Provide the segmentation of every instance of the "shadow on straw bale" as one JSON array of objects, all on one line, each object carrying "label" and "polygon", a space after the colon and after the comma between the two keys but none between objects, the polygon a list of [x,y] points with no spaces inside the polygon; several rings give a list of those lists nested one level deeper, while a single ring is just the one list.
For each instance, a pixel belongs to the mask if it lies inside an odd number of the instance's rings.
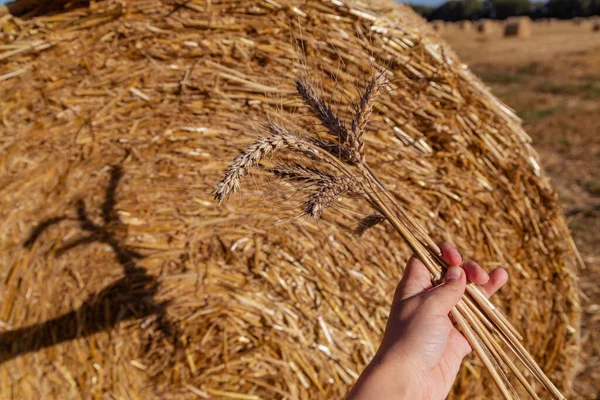
[{"label": "shadow on straw bale", "polygon": [[[176,342],[176,327],[168,319],[165,312],[168,302],[156,302],[153,298],[158,291],[159,284],[156,278],[148,274],[145,268],[136,265],[136,261],[144,256],[124,245],[123,240],[128,228],[119,219],[115,212],[115,198],[117,187],[123,175],[122,167],[115,166],[111,169],[109,183],[105,191],[105,198],[101,210],[103,224],[97,224],[89,218],[84,200],[77,200],[77,215],[80,228],[85,234],[68,242],[55,251],[55,257],[59,257],[78,246],[98,242],[108,244],[112,249],[124,271],[124,277],[111,284],[99,292],[89,296],[80,308],[48,321],[6,332],[0,335],[0,363],[23,354],[112,328],[122,321],[129,319],[138,319],[153,315],[157,317],[159,330],[168,338]],[[23,245],[30,249],[47,228],[66,220],[66,215],[47,219],[34,228]]]}]

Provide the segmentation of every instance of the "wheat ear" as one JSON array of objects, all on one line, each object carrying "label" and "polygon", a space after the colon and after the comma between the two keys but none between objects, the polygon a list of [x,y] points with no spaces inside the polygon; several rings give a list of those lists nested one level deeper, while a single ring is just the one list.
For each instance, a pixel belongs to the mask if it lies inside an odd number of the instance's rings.
[{"label": "wheat ear", "polygon": [[319,218],[324,211],[326,209],[332,205],[336,198],[349,192],[357,192],[360,190],[355,182],[346,177],[334,177],[326,181],[319,182],[316,192],[309,198],[305,205],[305,212],[313,218]]},{"label": "wheat ear", "polygon": [[310,142],[303,138],[293,134],[273,122],[269,122],[266,127],[270,134],[269,136],[262,136],[258,138],[240,154],[234,158],[232,162],[226,170],[222,179],[216,186],[213,192],[215,198],[221,203],[238,190],[240,186],[241,178],[247,174],[249,169],[257,166],[266,156],[286,148],[293,148],[302,152],[315,152]]},{"label": "wheat ear", "polygon": [[352,121],[351,130],[354,141],[356,144],[356,151],[360,154],[362,163],[364,160],[364,133],[375,103],[375,100],[380,90],[387,85],[387,79],[384,71],[370,81],[361,97],[360,101]]}]

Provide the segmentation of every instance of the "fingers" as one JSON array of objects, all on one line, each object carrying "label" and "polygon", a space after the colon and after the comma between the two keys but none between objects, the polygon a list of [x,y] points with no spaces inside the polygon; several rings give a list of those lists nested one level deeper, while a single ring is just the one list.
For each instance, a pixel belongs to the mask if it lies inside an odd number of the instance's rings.
[{"label": "fingers", "polygon": [[[426,291],[432,288],[431,277],[426,267],[419,258],[413,255],[408,262],[402,279],[397,288],[394,301],[401,301]],[[458,251],[454,245],[450,243],[443,242],[438,244],[442,252],[444,259],[452,266],[457,266],[461,264],[462,259]]]},{"label": "fingers", "polygon": [[448,262],[450,266],[458,266],[461,264],[462,260],[461,256],[454,244],[444,242],[437,244],[442,252],[443,258]]},{"label": "fingers", "polygon": [[405,269],[404,274],[396,290],[394,302],[401,301],[430,289],[432,286],[430,274],[424,264],[414,255],[409,260]]},{"label": "fingers", "polygon": [[508,273],[504,269],[500,268],[496,268],[490,272],[489,276],[489,280],[484,284],[479,286],[488,298],[491,296],[501,288],[508,280]]},{"label": "fingers", "polygon": [[[507,272],[500,268],[495,269],[489,274],[473,261],[469,260],[462,261],[461,255],[453,244],[444,242],[438,244],[444,258],[451,267],[456,267],[460,266],[464,271],[459,280],[467,280],[478,285],[488,298],[492,295],[507,282],[508,278]],[[422,293],[432,288],[430,273],[420,259],[413,255],[408,262],[403,277],[396,290],[394,301],[402,301],[408,298]],[[456,282],[448,287],[452,287],[459,284]],[[451,268],[447,271],[449,272],[455,268]]]},{"label": "fingers", "polygon": [[450,311],[461,299],[466,287],[466,275],[463,269],[459,267],[452,267],[447,270],[443,284],[436,287],[425,294],[427,307],[431,309],[432,312],[441,315],[447,315]]},{"label": "fingers", "polygon": [[483,285],[487,283],[490,278],[488,274],[476,263],[470,260],[465,260],[460,266],[466,271],[467,280],[471,282],[479,285]]},{"label": "fingers", "polygon": [[508,274],[503,268],[497,268],[493,270],[488,274],[476,263],[470,260],[466,260],[460,266],[466,271],[467,280],[478,285],[485,295],[489,298],[503,286],[508,280]]}]

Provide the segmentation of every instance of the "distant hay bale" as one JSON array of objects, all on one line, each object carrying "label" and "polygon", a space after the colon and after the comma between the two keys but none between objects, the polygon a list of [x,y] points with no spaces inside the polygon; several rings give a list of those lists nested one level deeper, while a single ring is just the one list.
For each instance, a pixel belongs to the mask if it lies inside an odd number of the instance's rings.
[{"label": "distant hay bale", "polygon": [[[0,271],[0,389],[13,399],[341,399],[377,349],[386,323],[394,289],[411,252],[387,225],[356,238],[353,201],[339,201],[317,222],[301,216],[288,200],[305,196],[273,181],[261,169],[246,180],[242,192],[220,207],[210,194],[232,157],[264,131],[264,122],[270,118],[294,130],[319,129],[295,92],[295,78],[307,73],[345,121],[352,114],[355,96],[375,71],[385,70],[393,77],[390,90],[382,93],[367,137],[369,162],[402,205],[435,239],[455,241],[465,257],[476,260],[486,269],[502,266],[510,271],[510,282],[493,301],[527,339],[526,348],[568,396],[579,349],[579,306],[576,266],[580,262],[553,186],[517,116],[484,85],[408,6],[392,1],[253,0],[185,1],[143,0],[103,0],[82,9],[18,20],[0,50]],[[449,398],[496,399],[500,396],[478,359],[467,357]]]},{"label": "distant hay bale", "polygon": [[464,21],[459,21],[458,24],[459,29],[463,30],[464,31],[472,31],[473,27],[473,23],[471,21],[467,20],[462,20]]},{"label": "distant hay bale", "polygon": [[434,20],[430,22],[432,23],[431,24],[436,31],[441,33],[442,32],[445,30],[445,21],[441,20]]},{"label": "distant hay bale", "polygon": [[521,38],[526,38],[531,36],[532,28],[532,23],[530,17],[512,17],[507,19],[504,27],[504,37],[511,37],[515,36]]},{"label": "distant hay bale", "polygon": [[592,31],[597,32],[595,31],[600,31],[600,21],[595,21],[592,26]]},{"label": "distant hay bale", "polygon": [[477,22],[477,31],[480,33],[485,35],[493,33],[495,30],[495,24],[493,20],[486,19],[482,19]]}]

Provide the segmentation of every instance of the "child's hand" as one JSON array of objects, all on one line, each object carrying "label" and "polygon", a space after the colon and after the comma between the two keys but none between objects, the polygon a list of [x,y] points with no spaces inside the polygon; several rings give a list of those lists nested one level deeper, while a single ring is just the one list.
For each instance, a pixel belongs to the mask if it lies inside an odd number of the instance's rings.
[{"label": "child's hand", "polygon": [[443,284],[433,289],[428,271],[421,261],[414,256],[409,260],[403,277],[396,290],[389,318],[383,340],[377,353],[360,377],[349,395],[347,399],[389,399],[432,400],[445,399],[453,384],[463,359],[471,350],[469,343],[453,325],[448,315],[451,309],[461,298],[464,293],[467,279],[472,282],[478,284],[486,295],[490,296],[506,283],[508,278],[506,271],[500,268],[494,270],[488,275],[479,265],[472,261],[463,262],[460,255],[454,245],[443,242],[440,246],[444,259],[453,267],[448,270]]}]

